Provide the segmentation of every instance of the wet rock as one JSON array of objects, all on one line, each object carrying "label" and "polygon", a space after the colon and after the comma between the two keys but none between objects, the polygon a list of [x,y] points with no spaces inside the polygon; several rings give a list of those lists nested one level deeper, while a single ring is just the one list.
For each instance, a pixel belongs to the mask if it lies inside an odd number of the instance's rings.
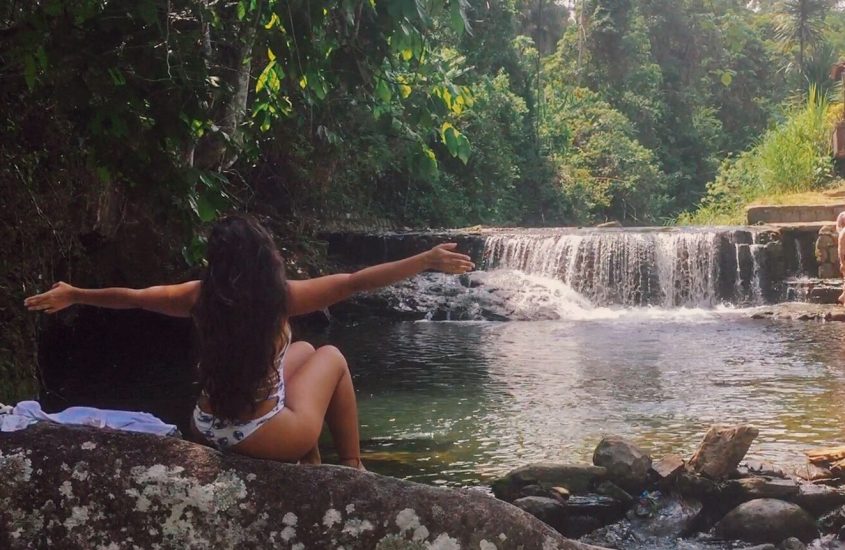
[{"label": "wet rock", "polygon": [[492,485],[493,492],[496,497],[509,502],[519,497],[521,488],[527,485],[535,484],[544,487],[564,487],[573,494],[585,493],[590,491],[598,483],[606,479],[607,473],[605,468],[588,465],[567,465],[551,463],[537,463],[518,468],[507,474],[504,478],[494,481]]},{"label": "wet rock", "polygon": [[794,504],[775,499],[758,499],[741,504],[726,515],[716,526],[716,534],[721,537],[729,539],[736,539],[754,543],[761,543],[765,542],[778,543],[787,538],[794,537],[808,542],[819,535],[813,518],[805,510]]},{"label": "wet rock", "polygon": [[722,484],[722,493],[725,498],[730,498],[735,502],[739,502],[757,499],[767,498],[786,499],[798,495],[799,491],[799,484],[792,480],[780,479],[775,479],[764,477],[750,477],[727,481]]},{"label": "wet rock", "polygon": [[612,498],[604,496],[592,494],[578,496],[573,496],[568,499],[565,504],[565,508],[568,514],[574,516],[589,516],[597,518],[604,524],[618,520],[624,514],[626,507],[624,504]]},{"label": "wet rock", "polygon": [[605,481],[596,486],[596,493],[603,496],[609,497],[619,502],[627,508],[631,506],[634,502],[634,498],[626,491],[610,481]]},{"label": "wet rock", "polygon": [[683,471],[685,464],[684,460],[678,455],[674,454],[671,454],[664,457],[660,460],[652,464],[652,469],[655,471],[662,481],[668,482],[672,480]]},{"label": "wet rock", "polygon": [[798,494],[791,498],[790,500],[816,516],[823,514],[837,507],[845,505],[845,489],[829,486],[801,483]]},{"label": "wet rock", "polygon": [[550,491],[540,486],[535,484],[531,484],[521,488],[520,491],[520,498],[527,497],[542,497],[551,498]]},{"label": "wet rock", "polygon": [[678,475],[675,486],[682,495],[699,499],[706,500],[719,496],[720,490],[719,485],[712,480],[697,475],[684,472]]},{"label": "wet rock", "polygon": [[703,508],[701,502],[695,499],[685,498],[678,494],[666,494],[658,492],[649,494],[652,500],[653,512],[645,517],[640,517],[632,520],[633,529],[643,536],[653,538],[660,538],[664,537],[673,538],[681,537],[689,533]]},{"label": "wet rock", "polygon": [[785,479],[789,477],[784,469],[776,465],[761,461],[753,460],[749,460],[744,465],[748,472],[755,475],[780,478]]},{"label": "wet rock", "polygon": [[650,456],[631,442],[617,436],[610,436],[602,439],[595,451],[593,457],[593,463],[597,466],[606,468],[608,476],[612,481],[627,491],[638,492],[645,486],[652,463]]},{"label": "wet rock", "polygon": [[838,534],[845,526],[845,506],[842,506],[821,516],[818,523],[821,529],[825,533],[831,533]]},{"label": "wet rock", "polygon": [[622,513],[619,508],[618,504],[607,499],[602,502],[601,497],[573,497],[569,502],[563,503],[555,499],[540,497],[524,497],[514,501],[513,505],[529,513],[566,536],[574,538],[580,537],[599,528],[609,522],[609,518],[618,519]]},{"label": "wet rock", "polygon": [[551,487],[550,491],[557,497],[563,500],[568,500],[571,496],[571,492],[567,488],[555,486],[556,487]]},{"label": "wet rock", "polygon": [[602,527],[604,524],[600,519],[592,516],[582,515],[572,515],[567,517],[566,523],[564,529],[559,532],[567,537],[574,539],[578,539]]},{"label": "wet rock", "polygon": [[778,550],[806,550],[806,546],[803,542],[793,536],[781,542],[778,546]]},{"label": "wet rock", "polygon": [[714,426],[709,429],[698,449],[689,461],[689,467],[693,472],[705,475],[713,479],[723,479],[735,469],[744,457],[753,441],[760,432],[755,428],[747,425],[737,426]]},{"label": "wet rock", "polygon": [[181,440],[82,427],[74,428],[43,424],[18,432],[0,434],[0,548],[109,548],[128,540],[141,548],[178,548],[182,549],[254,547],[371,549],[488,548],[506,541],[517,541],[526,548],[584,549],[582,544],[566,539],[546,525],[518,509],[477,492],[439,489],[336,466],[298,466],[225,454]]},{"label": "wet rock", "polygon": [[585,542],[617,548],[646,548],[655,547],[668,548],[673,547],[671,542],[690,533],[694,527],[702,508],[701,503],[693,499],[687,499],[675,494],[665,494],[656,492],[640,499],[642,502],[621,521],[600,529],[585,538]]},{"label": "wet rock", "polygon": [[559,532],[565,531],[567,514],[564,505],[555,499],[545,497],[533,496],[528,496],[517,499],[513,501],[513,505],[527,512],[553,528]]},{"label": "wet rock", "polygon": [[809,481],[815,481],[831,479],[833,476],[829,469],[811,464],[806,464],[806,465],[796,468],[795,475],[801,479]]}]

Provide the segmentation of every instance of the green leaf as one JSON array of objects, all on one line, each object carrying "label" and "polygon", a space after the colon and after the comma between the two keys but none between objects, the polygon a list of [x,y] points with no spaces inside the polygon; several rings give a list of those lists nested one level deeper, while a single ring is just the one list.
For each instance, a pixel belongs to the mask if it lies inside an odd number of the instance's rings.
[{"label": "green leaf", "polygon": [[265,67],[259,76],[256,82],[255,92],[260,92],[267,85],[268,81],[271,77],[271,74],[275,74],[273,70],[277,62],[271,60]]},{"label": "green leaf", "polygon": [[36,70],[36,65],[34,57],[31,55],[25,55],[23,60],[24,62],[24,76],[26,84],[29,90],[31,91],[35,88]]},{"label": "green leaf", "polygon": [[459,134],[458,139],[458,158],[466,165],[469,159],[471,149],[469,141],[464,134]]},{"label": "green leaf", "polygon": [[246,6],[243,0],[242,0],[240,1],[239,1],[236,8],[237,14],[237,18],[242,21],[246,15]]},{"label": "green leaf", "polygon": [[459,149],[459,145],[458,141],[457,134],[454,128],[449,128],[444,135],[444,140],[447,148],[450,154],[454,157],[458,155]]},{"label": "green leaf", "polygon": [[450,10],[450,18],[449,22],[450,26],[454,32],[460,35],[466,30],[466,27],[463,14],[461,9],[460,2],[455,0],[451,3]]},{"label": "green leaf", "polygon": [[375,94],[382,102],[386,103],[390,102],[392,97],[392,93],[386,81],[386,80],[380,78],[377,83],[375,89]]},{"label": "green leaf", "polygon": [[731,85],[733,78],[733,76],[730,72],[726,71],[722,73],[721,78],[721,82],[725,87],[729,87]]}]

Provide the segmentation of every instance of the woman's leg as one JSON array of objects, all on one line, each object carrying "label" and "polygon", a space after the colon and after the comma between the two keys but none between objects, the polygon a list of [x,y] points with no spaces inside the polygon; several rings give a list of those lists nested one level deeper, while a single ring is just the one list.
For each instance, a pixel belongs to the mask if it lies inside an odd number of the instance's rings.
[{"label": "woman's leg", "polygon": [[[285,360],[284,373],[285,385],[289,385],[290,380],[316,351],[313,345],[305,341],[298,341],[290,344]],[[300,464],[318,465],[322,463],[318,445],[315,443],[314,447],[299,459]]]},{"label": "woman's leg", "polygon": [[324,420],[328,423],[339,455],[347,464],[358,466],[360,453],[357,411],[354,389],[346,360],[336,347],[324,346],[315,351],[297,368],[292,376],[286,375],[286,389],[285,408],[260,428],[251,436],[232,449],[254,457],[282,460],[297,460],[307,454],[316,445]]}]

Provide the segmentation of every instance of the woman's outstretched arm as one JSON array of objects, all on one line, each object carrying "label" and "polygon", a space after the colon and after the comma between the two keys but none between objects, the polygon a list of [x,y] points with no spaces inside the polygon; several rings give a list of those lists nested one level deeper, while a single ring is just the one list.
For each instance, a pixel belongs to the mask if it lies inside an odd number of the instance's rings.
[{"label": "woman's outstretched arm", "polygon": [[445,243],[437,246],[426,252],[401,260],[372,266],[350,274],[337,274],[306,280],[288,281],[288,314],[292,316],[305,314],[320,310],[345,299],[357,292],[371,290],[389,285],[428,270],[434,270],[461,275],[475,267],[469,256],[454,251],[457,245],[453,243]]},{"label": "woman's outstretched arm", "polygon": [[128,309],[137,308],[177,317],[189,317],[199,293],[200,281],[190,281],[182,284],[157,286],[141,289],[120,288],[84,289],[75,287],[63,282],[55,283],[49,291],[27,298],[23,304],[31,311],[44,311],[50,315],[75,304],[88,305],[112,309]]}]

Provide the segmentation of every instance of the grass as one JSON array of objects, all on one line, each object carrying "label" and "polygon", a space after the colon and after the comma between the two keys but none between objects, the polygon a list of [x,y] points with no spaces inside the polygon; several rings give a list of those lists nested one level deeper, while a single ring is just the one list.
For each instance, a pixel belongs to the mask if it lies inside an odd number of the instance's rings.
[{"label": "grass", "polygon": [[683,225],[732,225],[746,223],[745,208],[750,205],[775,205],[832,204],[845,202],[845,181],[835,178],[830,148],[830,134],[834,121],[841,117],[841,104],[832,104],[811,87],[804,103],[793,106],[785,120],[765,133],[753,147],[736,157],[724,161],[715,180],[707,185],[707,193],[696,210],[680,215],[676,223]]},{"label": "grass", "polygon": [[768,194],[755,198],[748,206],[773,205],[815,205],[838,204],[845,204],[845,180],[838,179],[832,184],[830,188],[823,190],[812,190],[800,192],[789,192]]}]

